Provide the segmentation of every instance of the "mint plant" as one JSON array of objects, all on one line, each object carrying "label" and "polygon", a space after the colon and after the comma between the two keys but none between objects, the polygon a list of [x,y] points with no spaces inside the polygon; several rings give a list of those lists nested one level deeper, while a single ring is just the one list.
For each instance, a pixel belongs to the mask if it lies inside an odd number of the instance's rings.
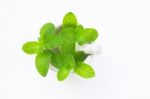
[{"label": "mint plant", "polygon": [[78,24],[76,16],[71,12],[69,12],[64,16],[62,26],[60,31],[58,32],[54,25],[52,23],[48,23],[44,24],[40,30],[40,36],[37,41],[33,41],[27,42],[24,44],[22,48],[25,53],[30,54],[36,54],[36,57],[35,62],[36,68],[40,75],[44,77],[47,75],[51,65],[58,69],[57,78],[60,82],[61,81],[65,80],[68,76],[71,70],[75,71],[73,72],[84,78],[91,78],[95,76],[95,73],[92,67],[84,62],[84,61],[88,56],[90,54],[88,54],[83,51],[76,51],[75,49],[77,42],[81,47],[84,43],[85,44],[91,43],[96,40],[98,36],[98,32],[95,29],[91,28],[84,28],[82,25]]}]

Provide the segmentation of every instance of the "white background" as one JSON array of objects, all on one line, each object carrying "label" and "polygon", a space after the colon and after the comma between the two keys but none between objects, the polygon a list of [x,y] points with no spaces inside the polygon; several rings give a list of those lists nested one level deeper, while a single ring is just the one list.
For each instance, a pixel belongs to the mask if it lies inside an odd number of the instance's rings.
[{"label": "white background", "polygon": [[[0,0],[0,99],[150,99],[150,0]],[[80,23],[87,27],[92,27],[96,28],[99,32],[99,38],[96,42],[100,43],[103,48],[103,52],[100,56],[95,56],[91,64],[96,72],[96,77],[92,79],[86,80],[81,78],[75,74],[71,74],[67,80],[63,82],[57,81],[56,76],[56,72],[50,71],[46,78],[42,78],[37,72],[35,68],[34,61],[35,56],[31,56],[24,53],[21,49],[23,42],[29,41],[36,40],[39,35],[39,30],[42,25],[47,22],[53,22],[56,26],[61,24],[63,16],[70,11],[75,13]]]}]

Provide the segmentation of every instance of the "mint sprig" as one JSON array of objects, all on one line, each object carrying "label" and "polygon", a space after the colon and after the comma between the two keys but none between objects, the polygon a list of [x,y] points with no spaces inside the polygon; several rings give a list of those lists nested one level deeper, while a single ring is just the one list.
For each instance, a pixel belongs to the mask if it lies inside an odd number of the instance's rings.
[{"label": "mint sprig", "polygon": [[76,51],[75,48],[76,43],[78,43],[80,45],[91,43],[97,39],[98,35],[98,33],[96,29],[92,28],[84,28],[80,23],[79,25],[76,16],[71,12],[70,12],[66,14],[63,19],[62,26],[61,30],[57,31],[55,27],[52,23],[48,23],[44,24],[40,30],[40,36],[38,40],[39,41],[30,41],[23,44],[22,48],[25,53],[30,54],[37,54],[35,60],[35,62],[36,68],[40,75],[44,77],[48,74],[50,63],[52,67],[53,66],[58,69],[57,78],[59,81],[63,81],[64,80],[68,77],[71,70],[73,69],[75,73],[84,78],[91,78],[95,76],[95,73],[92,67],[84,62],[84,60],[89,56],[83,51]]}]

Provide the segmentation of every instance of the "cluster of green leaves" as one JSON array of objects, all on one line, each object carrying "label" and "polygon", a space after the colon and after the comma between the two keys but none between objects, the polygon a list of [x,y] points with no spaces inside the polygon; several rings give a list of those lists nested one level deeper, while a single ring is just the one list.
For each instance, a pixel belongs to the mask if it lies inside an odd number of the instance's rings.
[{"label": "cluster of green leaves", "polygon": [[85,52],[81,51],[76,51],[75,48],[76,43],[78,43],[80,45],[86,44],[95,41],[98,36],[98,32],[95,29],[91,28],[84,28],[82,25],[78,24],[77,19],[73,13],[71,12],[70,12],[66,14],[63,20],[62,26],[60,31],[58,32],[54,25],[51,23],[47,23],[41,28],[40,32],[40,36],[38,40],[39,41],[34,41],[26,42],[23,46],[22,48],[25,53],[30,54],[37,54],[36,57],[35,62],[36,68],[40,75],[44,77],[46,76],[49,70],[49,68],[50,64],[56,68],[58,69],[57,77],[59,81],[65,80],[68,76],[71,70],[73,69],[75,73],[82,77],[86,78],[90,78],[95,76],[95,73],[91,66],[85,63],[84,62],[84,61],[88,55]]}]

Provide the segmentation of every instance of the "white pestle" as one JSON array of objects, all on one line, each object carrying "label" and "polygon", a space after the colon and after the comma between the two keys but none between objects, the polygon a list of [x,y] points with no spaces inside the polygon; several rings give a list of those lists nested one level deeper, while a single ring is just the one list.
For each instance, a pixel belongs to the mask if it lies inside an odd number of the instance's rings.
[{"label": "white pestle", "polygon": [[96,43],[93,43],[89,44],[85,44],[81,46],[77,44],[76,45],[76,51],[83,51],[88,54],[93,55],[98,55],[102,53],[102,48],[100,44]]}]

